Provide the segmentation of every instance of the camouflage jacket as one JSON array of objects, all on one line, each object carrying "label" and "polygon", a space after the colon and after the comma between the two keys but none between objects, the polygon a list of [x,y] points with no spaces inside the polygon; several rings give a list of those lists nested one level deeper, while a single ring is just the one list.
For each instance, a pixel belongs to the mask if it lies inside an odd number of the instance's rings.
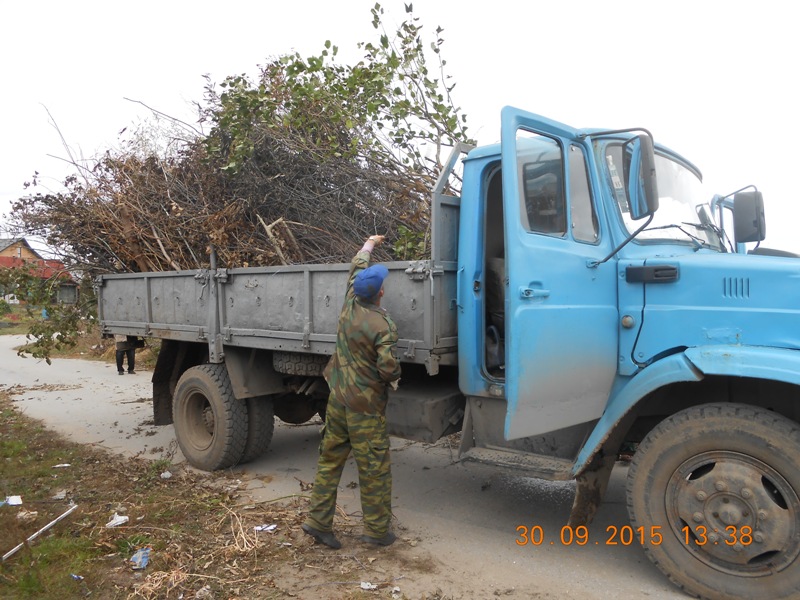
[{"label": "camouflage jacket", "polygon": [[371,255],[369,251],[361,251],[352,259],[346,297],[338,322],[336,349],[323,374],[335,398],[355,412],[384,415],[388,398],[387,385],[401,376],[400,364],[395,355],[398,336],[396,326],[385,310],[376,305],[365,302],[355,296],[352,288],[357,273],[369,266]]}]

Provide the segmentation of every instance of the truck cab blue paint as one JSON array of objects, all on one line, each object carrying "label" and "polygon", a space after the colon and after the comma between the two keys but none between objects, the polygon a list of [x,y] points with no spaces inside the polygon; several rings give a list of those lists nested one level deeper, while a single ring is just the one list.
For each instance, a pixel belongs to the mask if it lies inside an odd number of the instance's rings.
[{"label": "truck cab blue paint", "polygon": [[[464,159],[464,175],[460,214],[457,281],[458,293],[458,327],[459,385],[462,392],[469,396],[489,396],[492,381],[486,374],[484,369],[482,335],[478,333],[484,330],[484,315],[485,307],[481,290],[485,285],[483,257],[485,253],[484,227],[487,191],[491,175],[499,169],[500,159],[498,146],[475,149]],[[462,332],[472,332],[468,336]]]},{"label": "truck cab blue paint", "polygon": [[[577,474],[627,412],[652,391],[679,381],[700,381],[705,375],[755,377],[800,384],[800,263],[794,259],[747,255],[726,250],[702,222],[660,225],[624,246],[633,225],[621,217],[623,178],[604,163],[623,142],[625,135],[579,130],[513,108],[503,110],[501,145],[474,149],[465,160],[459,235],[459,383],[466,396],[503,398],[507,402],[504,436],[509,441],[597,420],[573,467]],[[490,372],[486,365],[487,257],[498,246],[488,223],[502,211],[502,258],[505,264],[505,373]],[[539,232],[528,221],[525,187],[537,185],[525,170],[538,160],[535,167],[545,174],[550,167],[543,164],[558,153],[562,158],[555,172],[563,191],[567,227]],[[597,239],[579,239],[569,213],[577,196],[574,172],[583,168],[595,216]],[[659,158],[699,181],[701,173],[689,162],[661,145],[656,147]],[[498,204],[490,191],[501,176],[503,204]],[[662,212],[670,214],[669,191]],[[580,155],[580,162],[570,162],[569,154]]]},{"label": "truck cab blue paint", "polygon": [[781,348],[721,345],[713,346],[700,346],[688,349],[683,353],[704,375],[722,375],[740,377],[747,377],[772,381],[779,381],[800,386],[800,351]]}]

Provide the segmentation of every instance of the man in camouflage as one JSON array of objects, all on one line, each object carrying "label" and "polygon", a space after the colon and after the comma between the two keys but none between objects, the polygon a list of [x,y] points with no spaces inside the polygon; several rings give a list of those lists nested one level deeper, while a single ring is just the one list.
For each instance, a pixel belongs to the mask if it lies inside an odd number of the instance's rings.
[{"label": "man in camouflage", "polygon": [[382,265],[370,265],[372,249],[383,241],[384,236],[372,236],[352,260],[345,302],[338,321],[336,349],[323,374],[330,388],[317,473],[313,489],[309,514],[302,526],[303,530],[317,541],[333,548],[342,547],[332,530],[339,481],[351,449],[358,468],[364,526],[363,542],[387,546],[397,539],[389,529],[391,517],[391,480],[389,446],[385,414],[388,396],[387,385],[395,385],[402,373],[395,352],[398,337],[396,326],[380,304],[383,293],[383,281],[389,271]]}]

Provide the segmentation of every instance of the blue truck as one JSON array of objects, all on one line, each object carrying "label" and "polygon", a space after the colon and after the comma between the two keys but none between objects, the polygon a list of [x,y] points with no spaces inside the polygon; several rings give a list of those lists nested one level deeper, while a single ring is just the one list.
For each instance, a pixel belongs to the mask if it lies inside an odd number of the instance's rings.
[{"label": "blue truck", "polygon": [[[387,417],[393,435],[429,442],[454,433],[461,435],[459,457],[549,480],[576,480],[576,496],[567,527],[576,531],[592,522],[622,448],[633,454],[627,474],[628,532],[671,581],[691,595],[711,599],[799,598],[800,589],[800,261],[789,253],[759,247],[765,236],[763,198],[752,186],[726,196],[709,196],[703,192],[700,171],[683,157],[657,144],[647,130],[577,129],[509,106],[502,112],[500,145],[454,148],[431,195],[431,253],[425,260],[390,262],[384,304],[398,325],[404,373],[398,390],[391,393]],[[348,264],[233,268],[217,266],[205,270],[106,275],[97,280],[102,331],[162,339],[152,384],[155,424],[173,424],[179,445],[190,464],[209,471],[257,458],[270,445],[275,418],[296,424],[324,414],[327,387],[320,374],[334,347],[336,323],[344,292]]]}]

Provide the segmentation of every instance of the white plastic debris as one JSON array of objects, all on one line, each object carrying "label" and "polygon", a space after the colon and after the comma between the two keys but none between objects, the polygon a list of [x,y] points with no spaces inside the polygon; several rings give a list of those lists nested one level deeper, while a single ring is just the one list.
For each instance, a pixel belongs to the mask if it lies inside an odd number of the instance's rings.
[{"label": "white plastic debris", "polygon": [[65,490],[60,490],[54,495],[52,497],[53,500],[62,500],[66,499],[67,491]]},{"label": "white plastic debris", "polygon": [[254,531],[258,532],[263,531],[270,532],[274,532],[277,528],[277,524],[273,524],[269,525],[264,524],[262,525],[256,526],[254,527]]},{"label": "white plastic debris", "polygon": [[26,523],[34,521],[38,516],[38,511],[30,511],[23,509],[17,514],[17,519],[22,522]]},{"label": "white plastic debris", "polygon": [[53,466],[52,468],[66,468],[71,467],[71,464],[67,463],[61,463],[63,464],[58,464]]},{"label": "white plastic debris", "polygon": [[160,477],[163,479],[169,479],[172,477],[172,473],[169,471],[164,471],[166,472],[161,473]]},{"label": "white plastic debris", "polygon": [[391,592],[391,596],[393,600],[397,600],[402,597],[401,596],[401,590],[399,586],[395,586],[392,590]]},{"label": "white plastic debris", "polygon": [[378,586],[369,582],[365,582],[361,581],[360,588],[364,590],[377,590]]},{"label": "white plastic debris", "polygon": [[119,515],[115,512],[113,517],[106,525],[107,528],[110,528],[118,526],[128,522],[130,517],[123,515]]},{"label": "white plastic debris", "polygon": [[6,499],[6,503],[10,506],[17,506],[22,505],[22,501],[21,496],[17,495],[15,496],[8,496]]}]

